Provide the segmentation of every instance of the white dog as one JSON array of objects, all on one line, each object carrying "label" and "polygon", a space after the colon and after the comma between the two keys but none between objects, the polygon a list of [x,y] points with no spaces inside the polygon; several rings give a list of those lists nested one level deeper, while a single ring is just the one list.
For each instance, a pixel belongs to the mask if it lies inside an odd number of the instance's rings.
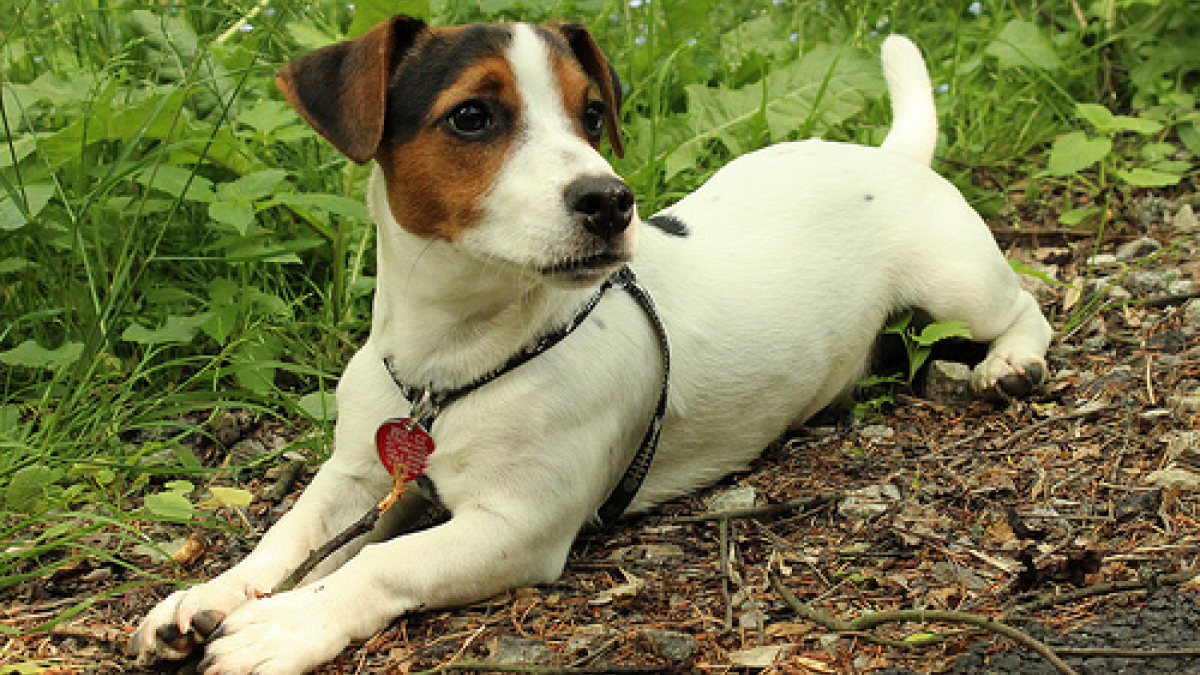
[{"label": "white dog", "polygon": [[[131,642],[143,661],[184,656],[204,642],[204,673],[277,675],[302,673],[413,610],[477,601],[512,587],[557,579],[580,527],[602,515],[641,510],[743,468],[781,432],[839,399],[864,372],[878,331],[893,311],[916,306],[938,321],[962,320],[991,350],[973,374],[977,390],[1023,394],[1042,381],[1051,329],[1004,259],[986,227],[954,187],[930,170],[937,122],[928,77],[918,50],[903,37],[885,41],[882,58],[893,103],[894,128],[880,149],[813,140],[776,145],[733,161],[696,192],[652,219],[638,220],[631,193],[597,150],[605,133],[619,154],[620,85],[586,29],[574,24],[429,27],[419,20],[397,16],[359,38],[316,51],[283,67],[277,81],[304,118],[354,162],[377,161],[366,198],[378,228],[378,277],[370,339],[352,359],[339,386],[335,452],[300,499],[245,560],[215,579],[169,596],[147,616]],[[393,480],[379,459],[376,437],[407,415],[425,423],[435,443],[423,482],[453,515],[444,525],[389,539],[409,505],[406,499],[370,535],[321,564],[297,590],[268,595],[280,578],[387,494]],[[641,285],[627,277],[601,295],[599,287],[628,263]],[[644,479],[630,464],[644,465],[661,423],[661,442]],[[665,416],[657,415],[668,353],[671,367]]]}]

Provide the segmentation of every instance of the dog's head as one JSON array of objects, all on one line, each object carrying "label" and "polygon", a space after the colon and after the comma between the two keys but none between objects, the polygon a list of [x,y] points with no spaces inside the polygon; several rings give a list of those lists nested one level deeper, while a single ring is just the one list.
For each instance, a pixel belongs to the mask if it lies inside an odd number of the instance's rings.
[{"label": "dog's head", "polygon": [[437,29],[411,17],[396,16],[355,39],[319,49],[285,65],[278,73],[277,83],[305,120],[349,158],[361,164],[375,158],[383,172],[391,214],[404,229],[423,238],[449,242],[486,261],[515,265],[555,281],[588,284],[604,277],[633,255],[637,218],[633,195],[598,152],[605,134],[618,155],[624,155],[617,118],[623,95],[615,73],[584,26],[570,23],[481,25]]}]

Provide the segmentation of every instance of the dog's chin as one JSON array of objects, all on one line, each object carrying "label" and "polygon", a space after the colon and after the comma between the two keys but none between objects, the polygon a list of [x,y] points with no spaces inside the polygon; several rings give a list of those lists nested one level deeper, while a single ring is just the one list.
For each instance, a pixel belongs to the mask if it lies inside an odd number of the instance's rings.
[{"label": "dog's chin", "polygon": [[596,285],[602,282],[631,260],[631,256],[625,253],[606,252],[598,254],[574,258],[539,268],[540,275],[550,283],[570,287],[580,287]]}]

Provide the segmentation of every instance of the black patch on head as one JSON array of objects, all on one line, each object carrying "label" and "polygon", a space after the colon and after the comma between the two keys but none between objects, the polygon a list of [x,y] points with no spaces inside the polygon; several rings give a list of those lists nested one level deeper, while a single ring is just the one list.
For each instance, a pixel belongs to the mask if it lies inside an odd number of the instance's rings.
[{"label": "black patch on head", "polygon": [[449,35],[434,34],[428,41],[419,44],[406,54],[389,88],[383,138],[394,143],[401,143],[414,137],[422,128],[435,101],[442,91],[457,79],[465,68],[483,58],[501,56],[513,37],[508,29],[487,25],[475,25]]},{"label": "black patch on head", "polygon": [[657,214],[644,221],[648,224],[656,228],[669,235],[679,237],[687,237],[691,233],[685,222],[675,216],[668,214]]}]

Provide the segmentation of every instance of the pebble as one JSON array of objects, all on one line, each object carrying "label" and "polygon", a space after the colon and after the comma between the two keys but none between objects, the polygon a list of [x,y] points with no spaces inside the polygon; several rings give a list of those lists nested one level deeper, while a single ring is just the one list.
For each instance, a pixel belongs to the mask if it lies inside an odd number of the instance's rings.
[{"label": "pebble", "polygon": [[644,629],[641,634],[648,640],[659,655],[673,661],[688,661],[695,655],[698,649],[698,644],[694,636],[685,633],[664,629]]},{"label": "pebble", "polygon": [[500,664],[512,665],[546,663],[553,659],[553,654],[549,648],[539,640],[517,636],[504,635],[496,638],[489,648],[489,659]]},{"label": "pebble", "polygon": [[973,397],[970,382],[972,369],[964,364],[955,362],[940,360],[930,362],[925,384],[924,397],[933,402],[945,405],[954,405],[970,403]]},{"label": "pebble", "polygon": [[757,492],[754,487],[748,486],[729,490],[718,495],[713,499],[708,508],[709,513],[715,513],[752,508],[756,503]]},{"label": "pebble", "polygon": [[1131,241],[1119,247],[1114,256],[1117,261],[1123,262],[1127,262],[1142,258],[1162,249],[1162,244],[1153,238],[1147,237],[1144,237]]},{"label": "pebble", "polygon": [[1191,232],[1200,229],[1200,218],[1198,218],[1193,208],[1190,204],[1184,204],[1172,219],[1172,226],[1177,230],[1184,232]]},{"label": "pebble", "polygon": [[1183,311],[1184,319],[1190,324],[1194,326],[1200,327],[1200,298],[1191,298],[1184,306]]},{"label": "pebble", "polygon": [[884,425],[869,425],[862,427],[859,431],[859,435],[864,438],[876,439],[893,437],[896,431],[891,427]]},{"label": "pebble", "polygon": [[901,497],[899,489],[894,485],[888,484],[870,486],[848,493],[838,506],[838,513],[846,518],[860,520],[878,516],[887,512],[893,502],[899,501]]}]

